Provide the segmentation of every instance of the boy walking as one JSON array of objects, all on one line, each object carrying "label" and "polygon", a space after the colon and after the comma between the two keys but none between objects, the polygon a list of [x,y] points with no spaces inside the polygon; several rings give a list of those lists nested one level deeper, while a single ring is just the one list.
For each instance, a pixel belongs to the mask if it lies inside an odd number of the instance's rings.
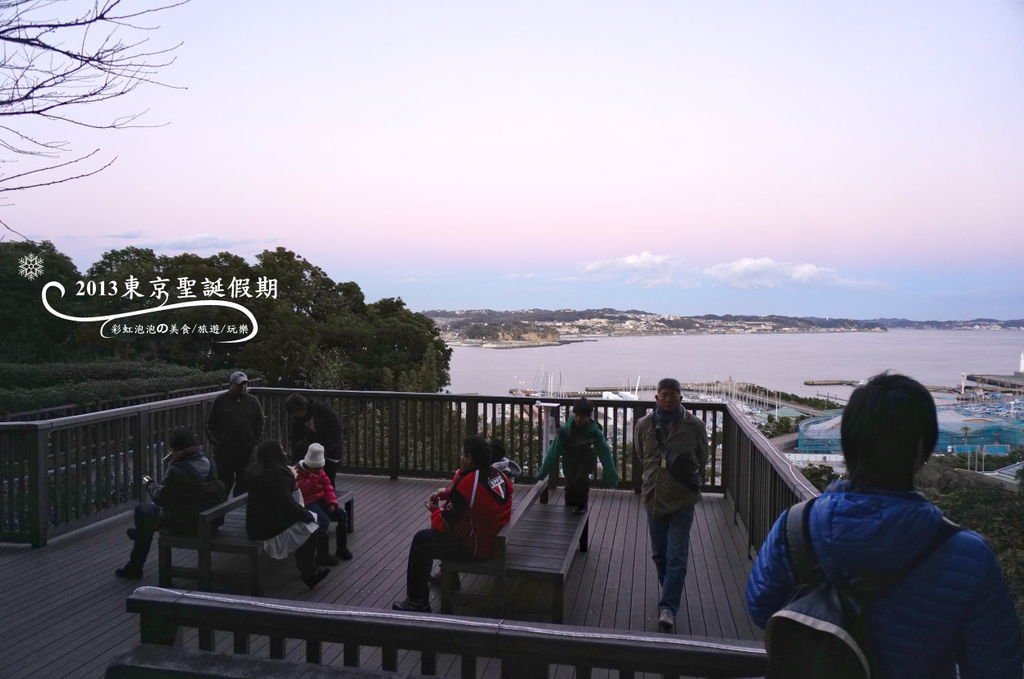
[{"label": "boy walking", "polygon": [[558,461],[562,459],[565,478],[565,505],[574,507],[574,514],[584,514],[587,509],[590,486],[590,476],[596,471],[596,458],[600,457],[603,469],[603,481],[614,488],[619,479],[607,440],[600,425],[592,418],[593,406],[587,398],[580,398],[573,404],[573,417],[566,421],[551,444],[538,471],[537,480],[543,480],[553,469],[557,475]]}]

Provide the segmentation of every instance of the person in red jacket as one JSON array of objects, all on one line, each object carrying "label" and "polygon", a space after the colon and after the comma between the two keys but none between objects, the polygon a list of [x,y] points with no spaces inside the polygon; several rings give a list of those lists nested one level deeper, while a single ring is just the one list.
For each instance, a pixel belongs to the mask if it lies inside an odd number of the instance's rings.
[{"label": "person in red jacket", "polygon": [[[304,459],[296,466],[296,484],[302,495],[305,507],[316,514],[319,527],[316,534],[316,560],[318,565],[325,566],[337,565],[340,559],[348,560],[353,557],[347,546],[347,515],[344,509],[340,507],[334,487],[325,471],[325,449],[320,443],[313,443],[308,446]],[[336,556],[330,554],[329,526],[331,521],[336,521]]]},{"label": "person in red jacket", "polygon": [[421,530],[414,536],[410,547],[407,566],[407,595],[405,601],[393,603],[394,610],[430,612],[429,595],[429,579],[433,559],[490,559],[493,555],[496,535],[509,520],[511,514],[513,485],[506,473],[491,467],[491,447],[483,437],[474,435],[464,439],[462,456],[453,486],[443,503],[436,493],[425,504],[431,515],[431,528]]}]

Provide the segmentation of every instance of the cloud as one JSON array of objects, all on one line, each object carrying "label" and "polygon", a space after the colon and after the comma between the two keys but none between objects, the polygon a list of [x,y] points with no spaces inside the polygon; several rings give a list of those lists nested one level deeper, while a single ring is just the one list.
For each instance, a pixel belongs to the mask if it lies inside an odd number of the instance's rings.
[{"label": "cloud", "polygon": [[199,233],[180,236],[175,238],[145,242],[140,242],[138,246],[151,248],[155,250],[172,250],[195,251],[210,250],[223,251],[242,246],[255,244],[262,241],[254,239],[230,239],[206,233]]},{"label": "cloud", "polygon": [[680,277],[679,262],[675,257],[667,255],[655,255],[648,251],[644,251],[638,254],[631,254],[624,257],[586,262],[581,268],[583,278],[605,280],[620,278],[627,284],[643,286],[649,288],[671,285],[689,286],[689,282]]},{"label": "cloud", "polygon": [[142,231],[130,231],[126,232],[111,234],[107,234],[106,237],[109,238],[123,240],[132,240],[141,238],[145,235]]},{"label": "cloud", "polygon": [[660,270],[671,264],[672,258],[666,255],[655,255],[647,251],[637,254],[632,254],[620,258],[601,260],[588,263],[583,266],[583,273],[592,273],[610,271],[641,271]]},{"label": "cloud", "polygon": [[877,288],[882,286],[873,281],[857,280],[841,276],[837,270],[808,263],[778,262],[770,258],[742,258],[730,262],[718,264],[703,270],[704,275],[715,282],[737,289],[753,289],[776,288],[791,284],[800,285],[822,285],[832,287],[859,288]]}]

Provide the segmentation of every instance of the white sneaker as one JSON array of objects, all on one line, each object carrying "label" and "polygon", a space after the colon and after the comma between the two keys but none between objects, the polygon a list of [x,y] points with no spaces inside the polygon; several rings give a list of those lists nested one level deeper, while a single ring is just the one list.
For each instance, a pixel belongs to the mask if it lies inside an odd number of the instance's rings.
[{"label": "white sneaker", "polygon": [[670,633],[674,631],[675,622],[674,619],[675,617],[669,608],[661,608],[659,611],[658,626],[660,631]]}]

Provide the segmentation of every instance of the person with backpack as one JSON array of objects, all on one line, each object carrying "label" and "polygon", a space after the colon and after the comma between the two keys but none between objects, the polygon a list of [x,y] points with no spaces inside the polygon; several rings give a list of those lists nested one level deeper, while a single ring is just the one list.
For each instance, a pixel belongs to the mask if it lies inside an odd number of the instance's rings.
[{"label": "person with backpack", "polygon": [[175,428],[167,439],[171,452],[168,456],[168,466],[160,483],[144,475],[143,484],[152,501],[139,504],[134,512],[134,527],[128,529],[127,535],[134,542],[128,563],[115,571],[116,576],[127,579],[142,578],[144,565],[149,553],[154,535],[159,528],[180,535],[197,535],[199,513],[226,500],[227,492],[224,483],[218,478],[216,465],[202,450],[193,432],[186,428]]},{"label": "person with backpack", "polygon": [[425,505],[431,516],[431,527],[417,532],[413,537],[408,554],[406,599],[393,604],[392,609],[417,612],[430,612],[429,593],[429,581],[433,559],[485,560],[493,557],[497,534],[508,522],[511,516],[513,483],[505,473],[491,466],[492,450],[488,442],[481,436],[473,435],[464,438],[460,466],[452,486],[443,500],[435,493]]},{"label": "person with backpack", "polygon": [[682,406],[681,384],[675,378],[664,378],[658,382],[655,410],[637,421],[634,431],[634,450],[642,468],[641,491],[643,503],[648,515],[648,524],[653,560],[656,566],[660,593],[658,604],[658,629],[663,632],[673,632],[686,577],[690,532],[697,502],[701,501],[703,471],[709,456],[709,445],[705,423]]},{"label": "person with backpack", "polygon": [[593,404],[585,397],[577,400],[573,406],[573,417],[566,421],[550,444],[537,474],[537,480],[543,480],[553,469],[557,477],[558,461],[562,460],[565,482],[565,505],[574,507],[574,514],[586,513],[589,497],[590,477],[596,470],[596,459],[600,457],[603,469],[603,481],[611,487],[617,486],[619,480],[614,460],[602,428],[593,418]]},{"label": "person with backpack", "polygon": [[842,415],[841,440],[849,478],[836,481],[811,503],[802,503],[780,515],[759,551],[747,584],[746,601],[753,622],[765,628],[770,676],[831,677],[856,676],[953,679],[1022,677],[1024,666],[1017,614],[994,551],[978,533],[951,525],[938,508],[913,489],[913,477],[933,452],[939,434],[934,400],[924,386],[907,376],[881,373],[854,391]]}]

